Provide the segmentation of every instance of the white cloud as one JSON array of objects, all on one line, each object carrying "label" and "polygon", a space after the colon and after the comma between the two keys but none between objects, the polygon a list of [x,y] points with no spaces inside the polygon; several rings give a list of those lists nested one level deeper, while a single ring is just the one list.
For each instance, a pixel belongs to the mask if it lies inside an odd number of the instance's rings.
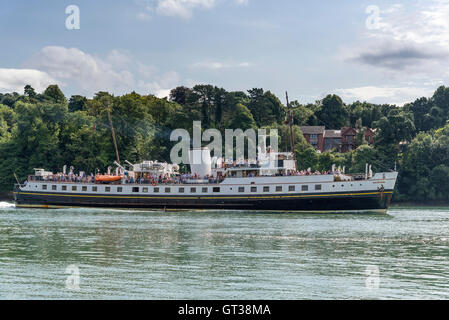
[{"label": "white cloud", "polygon": [[159,0],[156,8],[156,12],[161,15],[170,16],[177,16],[183,18],[190,18],[192,15],[192,10],[199,8],[204,8],[208,9],[213,7],[215,4],[215,0]]},{"label": "white cloud", "polygon": [[59,46],[47,46],[40,50],[27,64],[35,68],[46,72],[54,78],[59,80],[62,86],[69,84],[75,84],[90,95],[106,88],[114,92],[123,92],[134,85],[133,75],[127,70],[122,68],[125,60],[117,51],[113,51],[104,59],[92,56],[76,48],[67,48]]},{"label": "white cloud", "polygon": [[349,100],[364,100],[377,103],[393,103],[401,105],[423,96],[431,96],[436,87],[449,80],[449,0],[432,0],[426,1],[414,0],[405,2],[404,4],[381,8],[379,15],[378,29],[365,28],[358,42],[341,49],[339,57],[345,62],[355,63],[366,68],[363,72],[368,72],[382,80],[375,83],[364,86],[355,85],[353,88],[336,90],[342,97]]},{"label": "white cloud", "polygon": [[[141,0],[135,2],[143,8],[143,10],[137,14],[137,19],[142,20],[150,20],[151,16],[154,12],[159,15],[166,16],[179,17],[184,19],[188,19],[192,17],[194,10],[199,9],[210,9],[215,7],[217,3],[217,0],[156,0],[152,2]],[[231,0],[239,6],[247,6],[250,0]]]},{"label": "white cloud", "polygon": [[24,86],[28,84],[38,91],[43,91],[49,84],[54,84],[58,82],[45,72],[33,69],[14,69],[0,68],[0,92],[4,93],[11,92],[23,92]]},{"label": "white cloud", "polygon": [[231,68],[244,68],[252,66],[252,64],[248,62],[232,63],[213,61],[203,61],[205,62],[201,62],[195,63],[190,67],[195,68],[210,69],[215,70]]},{"label": "white cloud", "polygon": [[415,0],[402,5],[394,5],[379,12],[380,21],[377,29],[366,29],[360,42],[356,46],[348,47],[342,51],[343,60],[357,62],[367,66],[402,74],[404,70],[408,71],[407,77],[412,73],[422,76],[430,73],[441,74],[442,70],[449,76],[449,0],[439,0],[423,1]]},{"label": "white cloud", "polygon": [[132,60],[129,55],[125,53],[118,50],[114,49],[107,55],[106,60],[109,64],[113,65],[120,68],[126,68],[131,64]]},{"label": "white cloud", "polygon": [[425,2],[417,1],[410,5],[414,10],[408,12],[407,7],[394,5],[394,10],[385,10],[380,13],[386,15],[380,29],[381,33],[377,33],[377,37],[385,37],[392,38],[399,41],[408,41],[419,44],[437,44],[449,50],[449,1],[445,0],[435,0]]},{"label": "white cloud", "polygon": [[139,88],[154,93],[156,96],[161,98],[168,97],[171,90],[179,84],[179,76],[175,71],[171,71],[166,73],[161,76],[156,77],[153,81],[146,82],[142,80],[138,82]]},{"label": "white cloud", "polygon": [[360,87],[344,89],[338,89],[334,91],[341,96],[346,102],[352,102],[357,100],[375,103],[386,103],[400,105],[416,100],[416,99],[424,96],[428,97],[433,94],[434,88],[408,87],[386,87],[367,86],[363,87]]},{"label": "white cloud", "polygon": [[145,94],[154,94],[159,95],[163,92],[169,90],[178,85],[180,79],[178,74],[173,71],[162,73],[154,66],[146,64],[133,58],[130,54],[115,49],[103,56],[99,56],[88,54],[77,48],[68,48],[60,46],[48,46],[41,49],[25,65],[30,68],[19,73],[13,69],[4,69],[14,71],[0,73],[0,88],[4,87],[4,91],[12,91],[8,88],[23,88],[24,84],[29,84],[39,91],[45,88],[48,84],[56,83],[74,93],[91,96],[99,91],[107,91],[117,95],[135,91]]}]

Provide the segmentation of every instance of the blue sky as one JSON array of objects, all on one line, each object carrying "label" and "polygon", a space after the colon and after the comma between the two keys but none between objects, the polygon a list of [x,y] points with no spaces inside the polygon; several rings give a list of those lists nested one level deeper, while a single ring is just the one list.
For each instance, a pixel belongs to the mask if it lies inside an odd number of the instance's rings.
[{"label": "blue sky", "polygon": [[[0,33],[3,45],[0,51],[0,92],[22,91],[25,84],[30,82],[39,92],[52,83],[58,83],[66,95],[79,94],[91,96],[98,91],[108,91],[117,95],[132,91],[166,96],[169,90],[179,85],[212,84],[230,90],[246,90],[257,86],[270,90],[284,100],[284,93],[287,89],[291,98],[304,102],[313,102],[329,93],[339,94],[348,103],[359,99],[379,103],[387,102],[401,104],[423,96],[430,96],[438,86],[449,82],[449,0],[369,1],[342,0],[338,1],[258,0],[201,0],[51,1],[2,0],[0,14]],[[77,5],[80,11],[80,30],[66,29],[66,8],[70,5]]]}]

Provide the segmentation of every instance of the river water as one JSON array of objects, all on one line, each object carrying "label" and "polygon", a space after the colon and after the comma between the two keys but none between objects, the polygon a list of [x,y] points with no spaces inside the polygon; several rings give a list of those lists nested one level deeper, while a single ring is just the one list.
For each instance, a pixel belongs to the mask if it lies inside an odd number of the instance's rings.
[{"label": "river water", "polygon": [[3,202],[0,206],[0,299],[449,299],[449,208],[393,208],[385,215],[322,215],[276,214],[241,212],[174,212],[100,209],[69,209],[47,210],[17,209],[11,204]]}]

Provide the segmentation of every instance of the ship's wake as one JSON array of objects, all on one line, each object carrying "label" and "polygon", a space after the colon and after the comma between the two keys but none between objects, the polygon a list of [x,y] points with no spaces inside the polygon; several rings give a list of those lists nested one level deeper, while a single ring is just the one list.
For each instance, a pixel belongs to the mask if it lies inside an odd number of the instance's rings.
[{"label": "ship's wake", "polygon": [[0,202],[0,209],[4,208],[8,208],[15,207],[15,204],[10,202]]}]

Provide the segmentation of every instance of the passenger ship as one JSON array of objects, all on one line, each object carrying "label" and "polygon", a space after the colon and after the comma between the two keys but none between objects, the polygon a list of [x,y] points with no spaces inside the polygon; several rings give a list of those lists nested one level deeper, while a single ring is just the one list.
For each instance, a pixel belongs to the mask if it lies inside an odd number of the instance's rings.
[{"label": "passenger ship", "polygon": [[[98,175],[93,179],[86,179],[82,171],[77,181],[64,181],[67,175],[59,175],[39,169],[22,184],[16,184],[14,188],[14,199],[17,207],[59,208],[64,207],[103,207],[144,208],[170,210],[186,209],[191,210],[204,209],[227,210],[250,210],[276,212],[350,212],[374,212],[385,213],[388,209],[397,177],[397,172],[382,172],[373,174],[368,164],[364,174],[352,175],[335,168],[325,174],[300,173],[296,170],[294,154],[286,152],[264,153],[256,162],[226,163],[220,159],[212,158],[208,149],[192,150],[191,155],[196,152],[200,153],[203,161],[198,165],[191,165],[191,175],[180,175],[178,165],[148,161],[137,164],[128,163],[128,169],[116,162],[116,174]],[[73,169],[68,176],[73,175]]]}]

